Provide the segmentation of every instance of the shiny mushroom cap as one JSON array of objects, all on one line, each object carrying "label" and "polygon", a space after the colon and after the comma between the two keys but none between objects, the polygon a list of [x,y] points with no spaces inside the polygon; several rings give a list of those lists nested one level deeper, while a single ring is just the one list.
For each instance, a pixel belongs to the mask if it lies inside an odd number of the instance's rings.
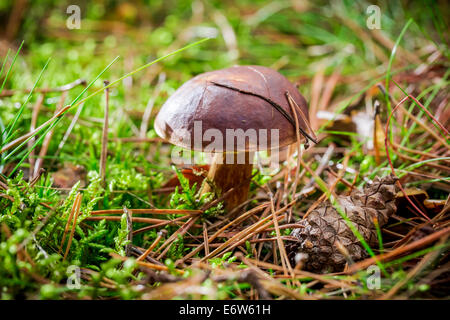
[{"label": "shiny mushroom cap", "polygon": [[[278,72],[267,67],[255,66],[237,66],[201,74],[185,83],[165,102],[155,120],[155,130],[159,136],[177,146],[198,151],[219,152],[265,150],[279,148],[292,144],[297,140],[294,115],[288,100],[287,91],[297,105],[296,111],[300,131],[307,132],[309,127],[308,109],[307,102],[294,85]],[[239,144],[233,135],[246,134],[250,135],[256,133],[258,138],[256,142],[246,138],[245,145]],[[207,149],[212,143],[216,146],[214,150]],[[266,143],[262,143],[266,133],[267,135]],[[278,140],[276,136],[275,131],[278,131]],[[272,142],[272,133],[275,139]]]}]

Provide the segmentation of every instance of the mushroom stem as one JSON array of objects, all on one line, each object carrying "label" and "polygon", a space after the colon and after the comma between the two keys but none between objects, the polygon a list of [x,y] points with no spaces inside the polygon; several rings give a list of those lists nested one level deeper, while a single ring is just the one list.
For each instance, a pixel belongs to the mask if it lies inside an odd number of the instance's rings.
[{"label": "mushroom stem", "polygon": [[225,208],[228,212],[243,202],[247,200],[250,186],[251,175],[252,175],[254,152],[243,152],[230,154],[220,153],[215,154],[208,173],[207,180],[202,189],[201,194],[211,191],[211,181],[213,186],[220,195],[222,195],[233,187],[235,189],[224,199]]}]

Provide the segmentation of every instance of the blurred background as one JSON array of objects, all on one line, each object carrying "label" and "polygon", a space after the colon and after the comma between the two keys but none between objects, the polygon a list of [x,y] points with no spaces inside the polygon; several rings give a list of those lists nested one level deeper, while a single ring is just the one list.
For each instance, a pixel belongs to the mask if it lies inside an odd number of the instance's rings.
[{"label": "blurred background", "polygon": [[[417,95],[444,76],[448,66],[448,31],[449,1],[309,1],[305,0],[255,1],[156,0],[148,1],[50,1],[5,0],[0,3],[0,56],[5,57],[9,53],[7,66],[11,64],[14,54],[23,40],[24,44],[13,70],[7,80],[2,95],[11,97],[1,101],[0,119],[5,123],[10,122],[25,99],[24,91],[32,87],[47,60],[51,60],[38,85],[39,88],[55,88],[79,80],[92,81],[116,56],[120,57],[94,85],[94,89],[102,88],[104,79],[113,80],[155,59],[205,37],[213,39],[170,57],[125,79],[111,91],[111,117],[110,132],[115,138],[134,137],[156,138],[151,123],[160,106],[182,83],[199,73],[227,67],[236,64],[257,64],[277,69],[297,85],[310,104],[310,117],[314,129],[343,130],[357,133],[365,138],[372,137],[371,131],[363,131],[367,123],[372,124],[374,98],[385,99],[376,84],[384,80],[388,72],[411,93]],[[99,136],[103,114],[101,106],[103,97],[99,95],[87,101],[80,117],[81,125],[74,128],[74,145],[62,148],[61,156],[86,148],[86,138],[91,136],[94,146]],[[45,97],[37,124],[49,118],[57,107],[61,94],[49,92]],[[442,114],[446,90],[439,90],[430,101],[430,107]],[[26,133],[32,116],[31,104],[20,119]],[[57,130],[49,148],[49,153],[55,150],[65,130]],[[344,136],[332,137],[322,136],[325,146],[331,141],[337,141],[344,146],[349,146]],[[89,169],[96,169],[97,164],[82,156],[73,161],[80,162]],[[320,125],[335,117],[339,113],[339,125],[326,128]],[[80,93],[81,88],[75,88],[67,93],[66,103]],[[348,118],[356,108],[363,111],[357,121]],[[390,90],[395,99],[403,93],[391,83]],[[79,22],[74,24],[77,13],[72,7],[79,10]],[[382,118],[386,119],[386,108],[382,107]],[[71,119],[64,119],[65,126],[69,126]],[[141,124],[147,109],[146,124]],[[35,94],[30,101],[34,102],[39,98]],[[397,40],[400,45],[393,50]],[[362,161],[366,155],[355,159]]]},{"label": "blurred background", "polygon": [[[44,61],[51,55],[64,64],[64,73],[73,72],[73,77],[89,77],[93,61],[99,58],[110,59],[120,54],[123,70],[129,70],[141,64],[203,37],[216,37],[216,39],[168,60],[163,63],[169,80],[185,79],[192,74],[229,66],[233,64],[259,64],[275,68],[299,83],[307,82],[319,71],[330,74],[337,69],[344,76],[355,75],[359,81],[385,73],[391,50],[396,40],[409,18],[413,18],[414,22],[401,45],[397,61],[400,66],[410,63],[420,64],[422,57],[432,51],[432,44],[448,42],[449,1],[322,1],[290,0],[270,1],[260,0],[218,1],[186,0],[98,1],[4,0],[0,2],[1,53],[3,57],[9,47],[16,47],[25,40],[24,53],[32,53],[33,60]],[[366,26],[369,15],[366,8],[376,4],[380,10],[380,29],[371,30]],[[68,29],[67,24],[71,14],[66,11],[70,5],[79,6],[81,19],[79,29]],[[152,77],[162,66],[155,66],[145,77],[148,83],[153,81]],[[349,77],[339,83],[351,82]],[[48,80],[57,85],[58,79]],[[308,91],[307,84],[302,91]]]}]

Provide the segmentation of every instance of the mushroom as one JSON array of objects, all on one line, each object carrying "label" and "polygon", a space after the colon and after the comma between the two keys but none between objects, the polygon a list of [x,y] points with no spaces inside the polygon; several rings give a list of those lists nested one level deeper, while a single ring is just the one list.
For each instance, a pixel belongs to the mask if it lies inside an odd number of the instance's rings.
[{"label": "mushroom", "polygon": [[[207,183],[203,184],[201,194],[215,189],[221,195],[233,188],[225,197],[225,206],[229,211],[247,199],[252,173],[254,152],[266,150],[273,152],[297,142],[296,126],[302,137],[315,142],[315,137],[309,125],[308,109],[307,102],[294,85],[278,72],[269,68],[260,66],[235,66],[229,68],[200,74],[185,83],[173,93],[161,108],[156,118],[154,126],[158,135],[173,144],[183,148],[198,151],[213,153],[214,157],[207,176]],[[252,139],[255,132],[258,139]]]}]

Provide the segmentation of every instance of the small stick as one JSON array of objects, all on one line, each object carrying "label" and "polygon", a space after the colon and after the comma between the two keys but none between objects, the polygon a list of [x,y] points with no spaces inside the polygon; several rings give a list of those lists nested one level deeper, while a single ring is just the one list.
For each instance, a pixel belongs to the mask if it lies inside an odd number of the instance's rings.
[{"label": "small stick", "polygon": [[[388,117],[386,126],[385,131],[385,143],[386,155],[392,172],[396,177],[394,166],[391,158],[389,152],[389,145],[390,141],[389,136],[389,124],[392,117],[397,108],[401,106],[405,101],[409,99],[413,99],[439,126],[444,130],[448,136],[449,132],[441,125],[439,121],[435,119],[423,105],[416,99],[412,95],[407,95],[394,107]],[[419,209],[409,197],[406,193],[401,184],[401,183],[397,182],[397,184],[403,193],[410,204],[424,217],[428,220],[430,219],[423,211]]]},{"label": "small stick", "polygon": [[[63,236],[58,253],[60,253],[64,244],[67,233],[69,229],[70,222],[71,222],[75,211],[75,207],[76,201],[77,198],[75,198],[75,200],[70,213],[67,221],[66,224],[64,231]],[[78,193],[76,197],[77,197],[78,197]]]},{"label": "small stick", "polygon": [[123,206],[123,211],[126,215],[126,222],[128,234],[127,235],[127,241],[129,242],[125,247],[125,255],[128,256],[130,255],[132,245],[133,233],[132,218],[131,214],[126,207],[127,206]]},{"label": "small stick", "polygon": [[120,137],[116,138],[112,138],[108,139],[111,141],[130,142],[137,143],[141,143],[156,142],[167,143],[167,141],[162,139],[162,138],[157,137],[153,138],[149,138],[131,137]]},{"label": "small stick", "polygon": [[207,227],[205,221],[203,224],[203,233],[204,243],[205,255],[209,255],[209,247],[208,232]]},{"label": "small stick", "polygon": [[[297,163],[295,171],[295,177],[293,185],[292,184],[291,190],[292,198],[295,198],[296,191],[298,184],[299,180],[300,166],[300,157],[302,157],[302,153],[300,141],[299,125],[298,120],[297,113],[294,106],[295,101],[293,100],[288,91],[286,91],[285,94],[292,112],[294,114],[296,134],[296,140],[297,138],[296,145],[298,150],[297,153]],[[289,209],[289,214],[288,221],[290,222],[292,218],[292,207],[290,211]],[[273,202],[273,199],[271,199],[271,202]]]},{"label": "small stick", "polygon": [[8,190],[8,185],[1,181],[0,182],[0,187],[4,189],[4,190]]},{"label": "small stick", "polygon": [[[136,217],[132,217],[132,222],[135,223],[148,223],[150,224],[161,223],[163,222],[169,224],[176,224],[178,225],[183,224],[173,220],[167,220],[150,218]],[[119,216],[93,216],[83,219],[86,221],[99,221],[103,220],[112,221],[121,221],[121,217]],[[186,217],[181,217],[184,218]]]},{"label": "small stick", "polygon": [[[429,162],[424,162],[423,165],[426,166],[449,172],[450,172],[450,166],[445,166]],[[401,158],[414,162],[420,162],[421,160],[422,159],[417,159],[406,155],[401,153],[394,149],[392,151]],[[445,161],[445,159],[440,160],[443,161]]]},{"label": "small stick", "polygon": [[340,71],[341,73],[341,68],[339,67],[333,71],[333,73],[328,79],[325,84],[325,86],[321,96],[320,101],[318,104],[318,109],[321,110],[325,110],[329,104],[330,101],[335,88],[338,81],[341,76]]},{"label": "small stick", "polygon": [[[44,93],[59,92],[63,92],[68,91],[74,88],[79,85],[86,85],[86,80],[82,79],[78,79],[70,83],[59,87],[53,88],[36,88],[35,87],[34,92]],[[5,97],[12,96],[18,92],[18,91],[22,91],[24,93],[28,93],[32,90],[30,89],[27,89],[23,90],[4,90],[0,95],[0,97]]]},{"label": "small stick", "polygon": [[[144,267],[151,269],[153,269],[159,271],[169,271],[169,268],[165,266],[141,261],[137,261],[138,265]],[[113,252],[110,253],[111,258],[112,257],[119,260],[124,261],[128,260],[130,258],[124,257]],[[184,273],[184,271],[179,269],[174,269],[178,272],[182,274]]]},{"label": "small stick", "polygon": [[[346,170],[347,165],[349,160],[350,154],[347,153],[343,161],[343,165],[342,169],[340,169],[335,180],[332,185],[329,189],[332,193],[338,182],[342,180]],[[324,193],[323,193],[313,204],[308,210],[304,216],[303,217],[304,220],[313,210],[317,208],[317,206],[321,204],[322,202],[326,200],[328,194]],[[312,170],[308,167],[306,167],[310,172],[313,176],[313,178],[315,174],[317,178],[319,176],[318,175],[312,172]]]},{"label": "small stick", "polygon": [[[433,131],[426,126],[420,121],[405,109],[402,105],[407,99],[411,99],[429,116],[444,133],[448,136],[450,135],[449,131],[441,124],[439,120],[434,117],[414,96],[410,95],[405,96],[401,101],[397,103],[392,96],[388,92],[388,96],[392,102],[396,104],[396,106],[391,112],[392,114],[399,105],[403,112],[404,112],[414,120],[417,124],[421,126],[432,135],[438,139],[436,140],[440,140],[440,137],[436,135]],[[379,89],[381,90],[383,94],[386,94],[386,90],[382,84],[378,84]],[[450,148],[445,141],[441,141],[445,147]],[[398,85],[393,79],[392,81]]]},{"label": "small stick", "polygon": [[[260,211],[265,208],[269,205],[268,203],[264,203],[259,206],[254,208],[239,216],[235,219],[220,229],[213,235],[208,239],[209,243],[210,243],[215,239],[221,235],[227,228],[233,225],[237,225],[239,223],[243,221],[253,214]],[[200,251],[204,245],[205,244],[202,244],[194,250],[189,253],[181,259],[181,262],[185,262],[185,261],[193,256]]]},{"label": "small stick", "polygon": [[[200,214],[204,211],[200,210],[177,209],[127,209],[133,214],[148,214],[167,215],[172,214],[191,215],[195,215]],[[123,210],[117,209],[111,209],[109,210],[100,210],[92,211],[91,213],[92,215],[111,214],[123,214]]]},{"label": "small stick", "polygon": [[[268,221],[267,223],[258,228],[253,232],[246,233],[243,238],[242,238],[227,248],[226,247],[227,251],[230,251],[239,246],[245,244],[246,241],[257,234],[265,232],[267,232],[268,227],[274,224],[273,221]],[[285,218],[282,216],[278,216],[276,217],[277,223],[280,219],[281,220]]]},{"label": "small stick", "polygon": [[[100,162],[100,174],[102,187],[105,188],[106,186],[106,171],[107,151],[108,137],[109,115],[109,88],[105,88],[105,102],[104,117],[104,121],[102,133],[102,144]],[[105,87],[109,85],[109,81],[105,80],[104,83]]]},{"label": "small stick", "polygon": [[318,129],[317,116],[317,112],[319,109],[319,98],[320,98],[323,85],[324,81],[324,73],[325,69],[323,65],[322,64],[319,68],[319,69],[312,79],[311,90],[311,97],[309,111],[310,109],[310,114],[312,115],[311,124],[313,128]]},{"label": "small stick", "polygon": [[71,133],[75,125],[79,118],[84,106],[84,103],[82,103],[78,108],[75,115],[74,116],[62,139],[55,153],[55,159],[59,154],[59,153],[63,147]]},{"label": "small stick", "polygon": [[41,168],[40,168],[38,172],[34,175],[33,179],[29,182],[30,187],[33,187],[38,181],[41,176],[45,171],[45,169]]},{"label": "small stick", "polygon": [[[405,151],[426,157],[433,158],[437,158],[442,156],[433,153],[427,152],[422,151],[408,148],[399,144],[394,141],[393,140],[392,145],[395,147]],[[445,162],[446,162],[450,164],[450,161],[448,160],[441,160]],[[415,160],[417,160],[416,158]]]},{"label": "small stick", "polygon": [[[441,250],[433,250],[425,255],[421,261],[403,278],[399,281],[385,294],[379,299],[384,300],[392,299],[396,292],[400,289],[417,275],[433,261],[434,261],[441,252]],[[439,245],[445,244],[447,240],[449,235],[446,235],[440,240]]]},{"label": "small stick", "polygon": [[412,243],[405,245],[394,250],[388,253],[383,254],[373,257],[367,259],[356,263],[349,268],[345,273],[350,274],[354,273],[360,270],[364,269],[373,264],[377,261],[381,262],[389,260],[412,250],[422,247],[439,239],[448,236],[450,233],[450,227],[447,227],[432,234],[418,240]]},{"label": "small stick", "polygon": [[265,283],[265,290],[270,291],[274,291],[278,294],[284,295],[288,295],[295,299],[313,299],[313,297],[308,296],[304,296],[300,294],[294,290],[288,287],[284,286],[278,281],[274,279],[266,273],[264,272],[255,265],[241,253],[237,253],[236,256],[245,264],[252,270],[257,274],[261,276],[260,282],[263,286]]},{"label": "small stick", "polygon": [[[52,129],[46,135],[42,144],[41,150],[40,150],[38,159],[36,161],[34,168],[33,175],[32,173],[33,178],[37,176],[39,172],[42,167],[45,155],[46,155],[49,147],[49,145],[53,136],[54,130]],[[59,103],[55,110],[55,114],[57,114],[61,109],[63,105],[67,95],[67,92],[63,92],[60,99]]]},{"label": "small stick", "polygon": [[[273,218],[272,214],[260,220],[256,223],[248,227],[234,236],[212,252],[201,259],[202,262],[216,255],[227,248],[227,246],[238,240],[242,240],[242,237],[248,236],[248,234],[253,235],[253,231],[260,229],[264,230],[273,224],[273,221],[268,221]],[[274,216],[277,216],[282,213],[286,210],[292,205],[296,203],[296,199],[290,203],[274,213]],[[281,216],[276,218],[282,218]],[[223,227],[220,231],[222,232]],[[210,239],[211,240],[212,236]]]},{"label": "small stick", "polygon": [[[281,229],[298,228],[304,228],[304,226],[300,224],[296,223],[291,223],[293,224],[289,224],[279,225],[278,229],[279,227],[280,231]],[[269,228],[265,231],[270,232],[276,230],[273,228]]]},{"label": "small stick", "polygon": [[375,161],[378,166],[381,162],[380,158],[380,152],[378,142],[378,134],[379,136],[378,130],[380,126],[381,129],[381,123],[379,114],[380,112],[380,104],[378,100],[376,100],[374,104],[375,111],[374,116],[373,136],[373,140],[375,155]]},{"label": "small stick", "polygon": [[[296,277],[297,276],[315,279],[321,282],[331,284],[340,287],[341,287],[344,283],[346,287],[353,287],[349,284],[346,284],[343,280],[342,282],[337,280],[331,279],[328,278],[331,277],[335,274],[332,274],[322,275],[301,270],[295,270]],[[282,271],[282,267],[281,267],[277,265],[249,258],[246,258],[247,261],[257,266],[261,266],[265,269],[270,269],[278,271]]]},{"label": "small stick", "polygon": [[[31,122],[30,127],[30,131],[33,131],[36,127],[38,116],[40,109],[41,106],[44,100],[45,96],[44,94],[41,94],[33,107]],[[32,172],[31,171],[35,166],[34,150],[32,150],[29,155],[30,172],[29,176],[29,180],[32,180],[33,176]],[[28,148],[32,147],[35,141],[34,137],[28,141]]]},{"label": "small stick", "polygon": [[140,256],[137,259],[137,261],[141,261],[145,259],[153,250],[163,237],[166,232],[167,234],[167,231],[165,230],[161,230],[163,231],[158,232],[157,237],[147,250]]},{"label": "small stick", "polygon": [[162,256],[163,258],[170,248],[173,241],[175,241],[178,236],[178,235],[183,236],[194,224],[199,217],[200,216],[194,216],[196,217],[191,217],[186,223],[170,236],[168,240],[155,252],[157,252],[161,250],[165,247],[166,247],[164,251],[157,257],[157,260],[161,260]]},{"label": "small stick", "polygon": [[40,223],[26,239],[22,241],[20,245],[17,247],[17,251],[19,251],[23,249],[28,243],[30,240],[34,238],[35,239],[36,234],[47,224],[50,219],[51,218],[55,215],[56,211],[55,209],[51,209],[51,212],[48,213]]},{"label": "small stick", "polygon": [[82,194],[80,193],[78,193],[76,198],[74,202],[74,216],[73,223],[71,231],[66,249],[63,260],[63,262],[66,258],[70,249],[76,226],[77,219],[79,215],[81,206]]},{"label": "small stick", "polygon": [[[354,185],[345,179],[343,178],[342,177],[339,181],[341,182],[351,190],[353,189]],[[335,178],[339,178],[338,173],[337,173],[330,168],[327,168],[328,172],[332,174]]]},{"label": "small stick", "polygon": [[277,218],[275,214],[274,201],[272,195],[270,195],[271,197],[270,201],[271,207],[270,205],[274,227],[275,228],[278,247],[280,253],[280,257],[283,268],[284,274],[287,275],[287,265],[288,267],[290,272],[292,273],[292,268],[287,257],[283,241],[281,239],[281,235],[280,231],[278,227],[278,222]]},{"label": "small stick", "polygon": [[134,235],[147,231],[153,229],[172,224],[182,225],[182,223],[177,222],[181,220],[188,218],[185,216],[182,217],[179,217],[172,220],[161,220],[165,222],[163,222],[152,225],[145,227],[144,227],[133,232]]},{"label": "small stick", "polygon": [[27,133],[7,144],[0,150],[0,154],[1,154],[7,151],[17,145],[25,141],[40,131],[44,128],[52,124],[53,121],[64,115],[65,112],[69,110],[72,106],[71,105],[67,105],[56,114],[52,116],[52,117],[35,129],[34,130]]},{"label": "small stick", "polygon": [[[317,176],[320,176],[324,169],[327,167],[335,148],[335,144],[331,143],[324,154],[321,159],[318,167],[315,172]],[[313,176],[305,186],[305,188],[308,188],[313,186],[315,180]]]}]

